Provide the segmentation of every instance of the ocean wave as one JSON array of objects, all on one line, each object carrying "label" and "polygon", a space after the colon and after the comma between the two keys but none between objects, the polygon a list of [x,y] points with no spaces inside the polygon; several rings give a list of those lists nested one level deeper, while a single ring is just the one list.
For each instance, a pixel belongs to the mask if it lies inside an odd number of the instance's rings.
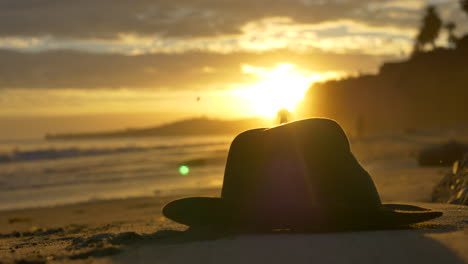
[{"label": "ocean wave", "polygon": [[[5,183],[4,186],[0,185],[0,190],[5,191],[5,190],[10,191],[27,190],[42,189],[52,187],[60,187],[69,186],[84,185],[88,184],[89,185],[103,184],[123,182],[129,180],[116,174],[103,178],[97,178],[93,177],[89,178],[83,177],[79,177],[72,179],[67,179],[59,181],[49,182],[38,182],[27,184],[22,184],[8,183],[10,184]],[[133,178],[141,180],[146,178],[150,179],[156,177],[153,175],[145,175],[143,174],[137,177]]]},{"label": "ocean wave", "polygon": [[209,143],[177,144],[173,145],[141,146],[110,147],[96,148],[81,148],[75,147],[53,148],[48,148],[28,150],[13,150],[9,152],[0,153],[0,163],[22,162],[29,161],[52,160],[58,159],[82,157],[103,155],[118,154],[136,152],[141,152],[155,150],[191,148],[213,146],[226,144],[226,142],[211,142]]}]

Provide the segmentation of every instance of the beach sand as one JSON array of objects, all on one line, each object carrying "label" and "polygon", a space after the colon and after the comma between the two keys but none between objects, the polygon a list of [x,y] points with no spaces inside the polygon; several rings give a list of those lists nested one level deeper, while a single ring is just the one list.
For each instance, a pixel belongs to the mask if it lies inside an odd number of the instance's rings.
[{"label": "beach sand", "polygon": [[[165,203],[183,196],[150,197],[97,201],[55,207],[0,211],[0,263],[186,263],[375,263],[468,263],[468,207],[430,203],[432,188],[451,168],[421,168],[414,164],[414,158],[406,156],[393,159],[386,157],[381,164],[378,160],[366,167],[372,176],[383,202],[412,204],[445,212],[442,217],[401,230],[389,230],[319,234],[300,234],[280,233],[260,235],[247,235],[225,236],[187,232],[185,227],[162,217],[161,210]],[[206,189],[183,194],[185,196],[219,196],[220,189]],[[378,158],[377,154],[371,154],[370,158]]]},{"label": "beach sand", "polygon": [[468,222],[468,207],[440,204],[412,203],[417,205],[443,211],[445,216],[429,222],[414,225],[412,229],[318,234],[293,234],[283,233],[259,235],[241,235],[221,237],[183,232],[186,228],[163,218],[161,214],[161,206],[173,197],[162,199],[150,197],[121,200],[99,201],[60,207],[11,211],[0,213],[1,228],[0,253],[2,263],[287,263],[310,263],[316,261],[320,263],[468,263],[468,232],[465,227]]},{"label": "beach sand", "polygon": [[[468,207],[440,204],[411,202],[416,205],[443,211],[443,217],[413,226],[412,229],[320,234],[294,234],[282,233],[259,235],[214,236],[207,234],[195,234],[185,231],[186,227],[165,219],[161,214],[161,209],[164,204],[178,197],[148,197],[103,201],[93,201],[81,204],[43,208],[6,211],[0,212],[0,263],[287,263],[311,263],[317,261],[321,263],[468,263]],[[419,193],[414,193],[410,200],[416,200],[428,195],[426,188],[419,188]],[[212,190],[197,194],[204,196],[217,196],[220,192]],[[382,196],[391,198],[390,185],[382,190]]]},{"label": "beach sand", "polygon": [[[143,240],[152,239],[152,235],[162,230],[186,230],[185,226],[170,221],[162,216],[161,209],[164,204],[178,197],[144,197],[138,198],[98,201],[92,201],[84,203],[46,208],[41,208],[14,210],[0,212],[0,263],[14,263],[20,261],[37,261],[37,263],[62,262],[81,260],[93,261],[95,258],[114,255],[122,251],[122,246],[128,243],[140,242]],[[215,190],[209,193],[203,193],[203,195],[212,196],[219,195]]]},{"label": "beach sand", "polygon": [[468,263],[468,232],[464,230],[468,217],[468,208],[459,206],[435,205],[421,203],[416,205],[428,207],[443,211],[445,216],[430,222],[414,225],[412,230],[396,230],[315,234],[290,234],[286,233],[262,235],[242,235],[198,242],[165,244],[161,243],[154,243],[150,245],[135,245],[111,260],[125,263],[390,263],[453,263]]}]

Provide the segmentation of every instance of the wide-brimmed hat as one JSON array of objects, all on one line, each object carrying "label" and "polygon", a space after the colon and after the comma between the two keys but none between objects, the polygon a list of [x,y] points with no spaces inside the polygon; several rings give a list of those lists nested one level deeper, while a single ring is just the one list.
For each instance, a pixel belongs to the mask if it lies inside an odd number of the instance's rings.
[{"label": "wide-brimmed hat", "polygon": [[361,166],[352,154],[347,137],[341,127],[334,120],[315,118],[297,121],[271,128],[249,130],[238,135],[232,142],[227,160],[221,197],[217,198],[207,197],[193,197],[172,201],[164,207],[163,213],[167,218],[192,227],[202,226],[235,229],[241,231],[270,231],[274,230],[309,231],[332,231],[367,228],[397,227],[428,220],[441,216],[441,212],[410,205],[394,204],[382,204],[375,186],[370,176]]}]

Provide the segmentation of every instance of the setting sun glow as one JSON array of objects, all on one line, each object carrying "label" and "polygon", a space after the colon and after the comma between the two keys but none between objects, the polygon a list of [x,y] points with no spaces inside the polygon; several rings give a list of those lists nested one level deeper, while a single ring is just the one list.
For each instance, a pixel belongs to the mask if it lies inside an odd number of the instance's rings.
[{"label": "setting sun glow", "polygon": [[242,71],[246,74],[253,74],[260,78],[258,82],[247,86],[237,92],[247,100],[251,111],[256,115],[270,118],[275,117],[278,111],[284,108],[293,113],[297,104],[301,101],[310,86],[312,82],[323,80],[325,76],[318,74],[312,74],[297,69],[295,65],[286,63],[282,63],[271,69],[267,69],[248,65],[242,65]]}]

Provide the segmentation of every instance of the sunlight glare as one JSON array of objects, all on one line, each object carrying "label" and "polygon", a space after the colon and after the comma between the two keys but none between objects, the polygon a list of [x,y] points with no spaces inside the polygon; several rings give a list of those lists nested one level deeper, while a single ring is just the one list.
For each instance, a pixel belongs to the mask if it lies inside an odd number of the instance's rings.
[{"label": "sunlight glare", "polygon": [[254,115],[271,118],[275,117],[277,113],[280,109],[284,108],[293,113],[297,104],[301,101],[310,86],[313,82],[322,80],[326,77],[320,74],[312,74],[296,69],[295,65],[287,63],[277,64],[276,68],[269,69],[247,65],[242,66],[243,73],[256,75],[260,79],[258,82],[238,90],[239,94],[246,99]]}]

